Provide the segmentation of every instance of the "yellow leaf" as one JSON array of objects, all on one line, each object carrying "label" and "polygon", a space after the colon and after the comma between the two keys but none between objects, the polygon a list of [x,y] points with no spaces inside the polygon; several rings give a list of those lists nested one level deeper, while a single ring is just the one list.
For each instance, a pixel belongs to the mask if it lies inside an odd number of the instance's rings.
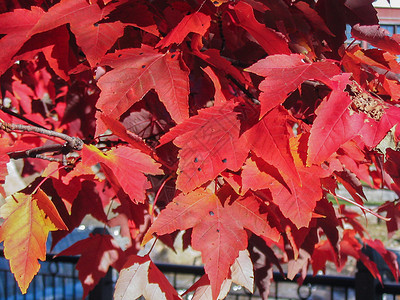
[{"label": "yellow leaf", "polygon": [[40,268],[39,259],[43,261],[46,259],[46,242],[49,231],[53,231],[67,228],[58,213],[54,205],[43,191],[39,190],[34,194],[30,195],[22,193],[16,193],[7,197],[6,202],[0,209],[0,216],[5,220],[0,229],[0,242],[4,241],[4,251],[5,257],[10,261],[10,268],[23,294],[25,294],[30,283]]}]

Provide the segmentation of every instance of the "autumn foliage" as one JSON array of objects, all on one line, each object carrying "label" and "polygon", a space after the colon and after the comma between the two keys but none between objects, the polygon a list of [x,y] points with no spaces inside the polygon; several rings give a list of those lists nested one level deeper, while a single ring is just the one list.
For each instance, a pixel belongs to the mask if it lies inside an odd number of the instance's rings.
[{"label": "autumn foliage", "polygon": [[[400,112],[400,66],[396,59],[400,52],[400,37],[380,29],[372,1],[302,0],[220,0],[153,0],[10,0],[0,2],[0,50],[1,99],[0,182],[7,182],[7,164],[11,158],[25,161],[21,176],[29,177],[31,184],[17,194],[5,195],[5,203],[0,209],[1,218],[0,241],[4,241],[4,252],[23,294],[40,266],[37,261],[45,259],[47,235],[51,232],[53,246],[77,227],[88,213],[109,227],[121,226],[121,233],[130,240],[122,249],[109,235],[95,234],[63,251],[58,255],[81,255],[77,266],[86,296],[111,266],[121,272],[115,291],[115,299],[131,299],[142,295],[147,299],[181,299],[148,255],[138,257],[137,252],[154,238],[172,248],[178,231],[184,231],[184,245],[200,251],[206,274],[188,291],[195,291],[194,300],[206,295],[215,299],[224,297],[232,281],[252,291],[255,284],[263,297],[267,298],[273,267],[283,272],[282,264],[287,264],[287,277],[292,279],[299,273],[300,282],[310,267],[314,273],[325,270],[326,261],[332,261],[340,272],[350,255],[362,261],[375,277],[380,278],[377,267],[361,250],[366,245],[376,248],[397,277],[398,269],[394,254],[386,250],[381,242],[370,238],[351,207],[357,206],[367,213],[379,214],[386,220],[389,236],[400,226],[400,204],[396,199],[373,211],[365,207],[366,200],[362,184],[374,189],[387,188],[400,195],[400,155],[398,151]],[[353,196],[349,199],[337,195],[339,183]],[[346,45],[345,24],[352,26],[352,39]],[[370,49],[361,48],[359,41],[369,42]],[[350,208],[341,203],[353,203]]]}]

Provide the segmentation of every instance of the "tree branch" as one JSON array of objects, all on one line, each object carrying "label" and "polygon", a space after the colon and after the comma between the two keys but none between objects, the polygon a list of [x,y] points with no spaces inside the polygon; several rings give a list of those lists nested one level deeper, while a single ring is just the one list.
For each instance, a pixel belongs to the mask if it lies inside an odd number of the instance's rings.
[{"label": "tree branch", "polygon": [[59,144],[55,144],[51,145],[46,145],[39,147],[22,151],[17,151],[8,153],[8,156],[13,159],[18,159],[30,157],[33,158],[38,158],[41,154],[45,153],[50,152],[57,154],[62,154],[62,150],[65,145]]},{"label": "tree branch", "polygon": [[236,80],[232,75],[228,74],[225,76],[230,80],[254,103],[252,104],[260,105],[260,103],[258,99],[254,96],[253,97],[252,93]]},{"label": "tree branch", "polygon": [[45,135],[59,138],[67,142],[65,144],[60,146],[64,147],[64,151],[68,149],[67,153],[73,150],[82,150],[84,143],[80,138],[68,136],[68,135],[51,130],[34,126],[18,124],[12,124],[4,122],[0,122],[0,129],[7,132],[16,131],[29,132],[33,132]]},{"label": "tree branch", "polygon": [[[27,158],[29,157],[34,158],[38,158],[51,161],[56,161],[61,162],[65,165],[69,164],[68,163],[66,155],[74,151],[78,151],[83,148],[84,142],[79,138],[70,136],[65,134],[50,130],[45,128],[27,125],[17,124],[10,124],[0,120],[0,129],[9,132],[15,131],[28,132],[32,132],[53,137],[60,138],[66,142],[63,144],[56,144],[46,145],[39,147],[22,151],[18,151],[12,152],[7,153],[10,158],[15,159]],[[52,153],[52,155],[62,154],[64,156],[60,159],[44,155],[44,153]]]}]

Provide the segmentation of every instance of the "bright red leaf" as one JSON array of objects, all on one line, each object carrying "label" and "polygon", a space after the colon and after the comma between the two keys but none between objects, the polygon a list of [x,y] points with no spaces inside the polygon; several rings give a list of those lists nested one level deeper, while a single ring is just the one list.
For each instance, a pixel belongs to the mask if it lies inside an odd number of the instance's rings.
[{"label": "bright red leaf", "polygon": [[207,31],[210,25],[211,17],[200,12],[195,12],[195,13],[185,16],[175,28],[164,38],[155,46],[163,48],[168,46],[174,43],[179,44],[183,41],[186,36],[191,32],[197,33],[203,36]]},{"label": "bright red leaf", "polygon": [[321,104],[316,111],[317,116],[311,129],[311,133],[308,144],[309,146],[307,162],[309,164],[313,163],[318,164],[329,158],[334,152],[338,150],[340,146],[357,135],[364,124],[364,120],[365,116],[363,114],[350,111],[349,107],[352,102],[349,94],[345,90],[347,86],[352,83],[349,79],[350,74],[344,74],[336,78],[336,86],[330,95]]},{"label": "bright red leaf", "polygon": [[258,22],[255,18],[252,6],[245,2],[239,2],[234,6],[234,10],[239,21],[239,25],[249,32],[261,46],[269,55],[280,54],[290,54],[291,52],[288,46],[288,44],[283,35],[278,33],[262,24]]},{"label": "bright red leaf", "polygon": [[301,182],[291,154],[289,143],[289,134],[287,124],[287,119],[288,115],[285,109],[279,107],[272,110],[268,113],[256,124],[244,134],[249,144],[249,148],[258,156],[281,171],[283,177],[291,178],[296,182]]},{"label": "bright red leaf", "polygon": [[7,35],[0,39],[0,46],[2,50],[2,58],[0,62],[0,74],[3,74],[14,62],[13,57],[21,47],[30,37],[29,32],[43,15],[44,11],[40,8],[34,5],[31,10],[19,9],[1,15],[0,22],[0,33]]},{"label": "bright red leaf", "polygon": [[153,233],[160,235],[174,232],[176,230],[182,230],[193,228],[192,239],[192,245],[195,250],[201,251],[204,265],[211,282],[213,298],[215,299],[219,292],[221,284],[228,274],[229,268],[233,263],[241,250],[247,249],[247,236],[245,228],[250,230],[256,234],[276,241],[280,238],[277,230],[270,227],[266,219],[266,214],[259,214],[260,203],[251,197],[235,200],[231,205],[228,198],[223,206],[221,200],[217,195],[207,190],[197,189],[189,194],[176,197],[161,213],[147,233],[144,239],[144,243],[148,241]]},{"label": "bright red leaf", "polygon": [[198,115],[175,127],[160,139],[161,145],[173,140],[175,145],[181,148],[179,152],[180,159],[178,170],[177,188],[185,192],[188,192],[210,180],[214,179],[219,173],[226,169],[235,171],[239,169],[243,163],[248,153],[248,149],[240,139],[240,127],[239,112],[235,110],[236,106],[232,101],[221,106],[217,106],[201,110]]},{"label": "bright red leaf", "polygon": [[315,207],[317,202],[322,196],[322,192],[318,175],[314,168],[307,168],[303,167],[298,169],[298,173],[302,184],[301,187],[298,182],[291,178],[285,178],[285,182],[280,178],[272,177],[277,175],[277,170],[260,159],[253,158],[252,160],[248,159],[242,173],[243,186],[244,192],[248,189],[258,190],[269,189],[272,195],[272,202],[276,203],[284,216],[289,219],[299,228],[304,227],[308,227]]},{"label": "bright red leaf", "polygon": [[[314,271],[325,268],[327,258],[341,271],[349,256],[362,260],[375,276],[378,270],[362,251],[361,240],[378,250],[396,273],[393,257],[379,242],[364,239],[368,235],[357,213],[329,201],[328,193],[335,195],[340,182],[355,200],[346,200],[360,206],[365,199],[360,181],[368,182],[372,188],[387,188],[400,195],[399,116],[400,90],[399,35],[391,36],[380,27],[372,0],[264,1],[245,0],[225,1],[32,0],[0,1],[1,95],[0,184],[5,181],[9,158],[20,159],[17,165],[19,182],[28,177],[32,184],[6,201],[0,212],[5,219],[0,232],[11,267],[21,287],[26,289],[45,251],[44,240],[51,229],[53,246],[90,214],[106,226],[120,226],[120,235],[128,239],[124,253],[106,236],[91,236],[63,253],[82,254],[78,267],[86,295],[111,264],[118,269],[126,262],[117,285],[115,298],[143,297],[179,300],[178,295],[148,257],[131,256],[141,250],[143,238],[148,241],[154,232],[167,247],[172,247],[183,229],[183,248],[192,247],[201,251],[207,274],[193,286],[193,299],[224,297],[233,281],[250,289],[255,282],[264,298],[268,298],[272,275],[272,264],[293,279],[298,273],[301,282],[311,261]],[[389,237],[400,225],[398,200],[388,202],[378,209],[392,219],[387,224]],[[363,49],[358,45],[345,45],[347,24],[354,24],[352,36],[379,48]],[[247,245],[252,259],[237,256]],[[34,192],[41,186],[51,200]],[[39,249],[29,242],[40,240]]]},{"label": "bright red leaf", "polygon": [[145,191],[151,187],[149,182],[144,174],[151,174],[155,175],[164,173],[159,169],[159,165],[152,160],[152,158],[136,149],[131,148],[126,146],[122,146],[103,153],[94,146],[84,146],[82,153],[82,160],[85,165],[90,166],[94,165],[98,163],[103,164],[110,169],[126,193],[130,196],[133,201],[143,202],[145,198]]},{"label": "bright red leaf", "polygon": [[92,68],[98,63],[107,51],[123,33],[124,26],[121,22],[107,23],[96,23],[100,21],[115,8],[115,5],[109,4],[102,9],[96,4],[90,4],[85,0],[80,0],[72,1],[64,0],[50,8],[48,12],[39,20],[29,33],[31,35],[50,30],[62,25],[69,23],[71,27],[71,31],[75,34],[78,45],[81,46]]}]

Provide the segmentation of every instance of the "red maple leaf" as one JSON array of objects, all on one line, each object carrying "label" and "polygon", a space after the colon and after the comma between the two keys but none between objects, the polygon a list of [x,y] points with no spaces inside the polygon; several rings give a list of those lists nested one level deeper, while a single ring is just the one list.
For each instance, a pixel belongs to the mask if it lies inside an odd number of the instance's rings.
[{"label": "red maple leaf", "polygon": [[148,256],[141,257],[139,256],[134,255],[129,256],[120,273],[115,288],[114,299],[121,299],[125,300],[130,299],[136,299],[143,295],[147,299],[172,300],[181,299],[174,288],[163,274],[151,260]]},{"label": "red maple leaf", "polygon": [[276,241],[279,240],[279,234],[277,230],[270,227],[266,219],[266,215],[259,213],[260,203],[252,196],[238,199],[229,204],[230,199],[226,200],[224,205],[222,205],[219,196],[207,190],[198,189],[188,194],[177,196],[160,214],[147,233],[144,239],[144,243],[148,241],[153,233],[160,235],[171,233],[177,230],[182,230],[193,228],[192,237],[192,245],[195,250],[201,251],[202,257],[206,272],[210,279],[214,300],[219,293],[220,288],[223,281],[228,275],[229,268],[233,263],[238,255],[240,250],[244,250],[247,246],[247,235],[244,229],[248,229],[256,234]]},{"label": "red maple leaf", "polygon": [[112,23],[97,23],[100,21],[115,8],[116,4],[110,4],[105,6],[101,9],[97,4],[90,4],[84,0],[80,0],[72,1],[64,0],[50,8],[48,12],[39,20],[28,34],[32,35],[50,30],[62,25],[69,23],[72,31],[76,37],[78,45],[81,46],[91,66],[94,67],[122,34],[125,26],[119,21]]},{"label": "red maple leaf", "polygon": [[234,10],[239,21],[239,25],[249,32],[263,48],[269,55],[278,54],[290,54],[291,52],[285,39],[282,34],[279,34],[273,30],[265,26],[257,21],[254,15],[253,9],[251,5],[245,2],[239,2],[234,6]]},{"label": "red maple leaf", "polygon": [[299,175],[294,163],[289,144],[289,135],[287,123],[288,114],[286,110],[280,107],[272,110],[267,114],[263,118],[244,134],[244,137],[248,139],[249,147],[256,155],[260,157],[268,163],[279,169],[284,177],[292,178],[296,182],[300,181]]},{"label": "red maple leaf", "polygon": [[18,9],[1,15],[0,22],[0,33],[6,35],[0,39],[0,46],[2,50],[2,58],[0,62],[0,74],[3,74],[13,63],[13,57],[21,47],[30,37],[29,32],[43,15],[44,11],[40,8],[33,5],[32,10]]},{"label": "red maple leaf", "polygon": [[201,110],[198,115],[191,118],[174,128],[160,139],[161,145],[173,140],[175,145],[181,148],[179,152],[180,157],[178,171],[177,188],[185,192],[188,192],[210,180],[214,179],[219,173],[226,169],[236,171],[241,167],[248,153],[248,149],[240,138],[240,127],[239,112],[234,110],[237,105],[231,101],[221,106],[217,106]]},{"label": "red maple leaf", "polygon": [[[393,255],[378,242],[365,239],[366,231],[358,219],[361,215],[329,201],[326,193],[334,194],[340,182],[360,206],[365,199],[360,181],[369,182],[372,188],[387,187],[400,195],[399,121],[400,67],[395,55],[400,53],[398,34],[391,36],[379,26],[372,0],[318,1],[257,1],[252,0],[186,1],[70,0],[13,0],[0,3],[0,30],[1,120],[0,183],[4,183],[8,158],[23,158],[22,177],[38,173],[51,179],[36,178],[24,192],[11,196],[0,210],[6,220],[0,229],[8,255],[12,257],[11,268],[24,291],[38,267],[30,264],[45,254],[44,242],[48,232],[53,231],[53,245],[80,223],[87,213],[109,226],[121,226],[121,235],[130,238],[125,254],[136,254],[153,233],[170,248],[181,230],[185,230],[183,248],[191,246],[201,251],[207,274],[198,282],[195,297],[225,297],[232,280],[251,289],[254,280],[265,299],[268,295],[273,262],[282,272],[281,257],[288,263],[288,276],[292,278],[299,273],[301,282],[310,260],[315,271],[324,268],[327,259],[332,260],[340,271],[350,255],[363,261],[377,277],[377,269],[363,252],[361,240],[376,249],[397,273]],[[181,298],[147,257],[125,257],[110,237],[92,236],[62,253],[82,255],[78,267],[86,295],[111,264],[120,270],[124,259],[126,263],[117,286],[115,298],[139,297],[175,300]],[[387,224],[390,235],[400,226],[398,200],[384,204],[379,210],[392,218]],[[357,45],[344,45],[346,24],[370,24],[353,26],[352,35],[382,49],[363,49]],[[27,249],[36,249],[33,243],[21,250],[12,243],[34,241],[38,236],[42,245],[33,257]],[[241,261],[237,254],[249,244],[252,260]],[[104,209],[112,199],[119,202],[111,217],[105,215]],[[42,195],[29,194],[40,185],[55,205]]]},{"label": "red maple leaf", "polygon": [[143,98],[150,89],[155,89],[160,99],[166,107],[172,118],[175,122],[180,123],[189,117],[188,106],[188,98],[189,90],[188,73],[186,70],[182,70],[179,53],[160,53],[151,47],[143,45],[141,49],[124,49],[108,55],[102,60],[101,64],[110,66],[114,69],[107,73],[100,78],[98,84],[102,91],[96,106],[111,118],[118,118],[131,107],[131,105]]},{"label": "red maple leaf", "polygon": [[186,36],[191,32],[197,33],[203,36],[207,31],[210,25],[211,17],[200,12],[195,12],[195,13],[185,16],[175,28],[164,38],[155,46],[164,48],[174,43],[179,44],[183,41]]},{"label": "red maple leaf", "polygon": [[284,216],[289,219],[299,228],[304,227],[308,227],[310,221],[312,217],[312,213],[318,200],[320,200],[322,196],[321,186],[318,174],[319,171],[314,168],[298,168],[298,172],[302,185],[297,181],[291,178],[285,178],[284,183],[282,178],[279,178],[279,174],[272,166],[257,158],[253,158],[247,160],[242,173],[243,186],[244,192],[248,189],[258,190],[269,189],[272,195],[272,202],[276,203]]},{"label": "red maple leaf", "polygon": [[344,74],[335,78],[336,86],[330,95],[321,104],[316,111],[317,116],[312,127],[308,145],[309,145],[307,163],[319,163],[329,158],[334,152],[338,150],[340,146],[357,135],[364,124],[364,115],[355,112],[351,113],[349,107],[352,102],[349,94],[344,90],[350,82],[349,80],[350,74]]},{"label": "red maple leaf", "polygon": [[144,203],[145,196],[145,190],[151,187],[150,183],[144,174],[154,174],[152,175],[162,174],[158,164],[153,161],[152,158],[136,149],[131,148],[126,146],[122,146],[103,153],[94,146],[85,146],[82,151],[82,161],[87,166],[91,166],[99,163],[104,165],[110,170],[126,193],[130,196],[132,200]]},{"label": "red maple leaf", "polygon": [[400,49],[399,38],[391,37],[389,36],[389,32],[383,28],[378,25],[366,25],[360,26],[360,24],[355,24],[352,28],[351,33],[352,37],[357,39],[366,41],[372,45],[392,53],[396,55],[400,53]]}]

